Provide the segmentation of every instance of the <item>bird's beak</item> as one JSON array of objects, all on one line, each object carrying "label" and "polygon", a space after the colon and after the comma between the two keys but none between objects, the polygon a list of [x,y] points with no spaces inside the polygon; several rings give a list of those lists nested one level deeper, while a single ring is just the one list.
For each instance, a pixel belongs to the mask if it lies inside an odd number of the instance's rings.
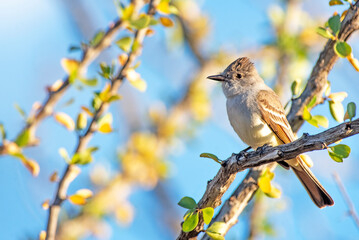
[{"label": "bird's beak", "polygon": [[225,77],[221,74],[217,74],[219,75],[213,75],[206,77],[209,79],[217,81],[225,81]]}]

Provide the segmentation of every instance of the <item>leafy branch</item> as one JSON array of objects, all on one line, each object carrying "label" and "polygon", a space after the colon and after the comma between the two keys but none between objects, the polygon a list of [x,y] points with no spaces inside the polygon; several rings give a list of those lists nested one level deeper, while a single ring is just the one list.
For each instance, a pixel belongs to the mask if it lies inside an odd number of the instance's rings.
[{"label": "leafy branch", "polygon": [[[304,90],[300,96],[292,101],[291,109],[287,117],[291,125],[294,132],[297,132],[303,123],[303,110],[309,103],[316,95],[316,100],[311,107],[312,108],[322,102],[322,95],[326,88],[327,82],[327,77],[330,71],[333,67],[338,57],[334,51],[334,47],[335,41],[329,39],[319,57],[314,67]],[[245,178],[232,195],[226,202],[218,214],[213,220],[214,222],[221,221],[226,222],[226,229],[225,233],[236,223],[239,215],[247,205],[258,188],[257,182],[263,171],[266,167],[262,165],[250,170]],[[226,175],[222,168],[209,184],[206,191],[198,205],[202,207],[212,206],[214,208],[221,204],[221,198],[230,185],[234,180],[236,174],[230,174]],[[359,2],[351,6],[341,24],[340,30],[338,34],[338,39],[345,41],[349,38],[352,33],[359,29],[359,13],[358,8]],[[200,220],[196,229],[190,232],[186,233],[182,231],[177,239],[187,239],[196,238],[203,226],[203,220]],[[209,190],[212,181],[222,179],[221,188],[213,188],[211,193]],[[271,164],[269,169],[273,169],[275,165]],[[203,239],[208,239],[208,236],[204,236]],[[209,198],[211,194],[214,198]]]},{"label": "leafy branch", "polygon": [[[130,67],[134,62],[136,58],[140,55],[144,38],[146,33],[150,18],[149,16],[155,14],[155,9],[158,1],[150,1],[148,13],[148,18],[144,21],[137,22],[138,24],[131,50],[126,60],[116,76],[110,78],[110,85],[105,91],[107,96],[116,96],[118,90],[129,71]],[[50,207],[47,228],[46,239],[55,239],[58,217],[62,203],[67,197],[67,190],[71,182],[75,179],[79,172],[79,169],[75,163],[76,162],[70,162],[67,167],[58,185],[55,198]],[[94,107],[95,111],[92,115],[93,115],[89,125],[87,129],[83,135],[79,135],[78,143],[74,153],[74,156],[83,154],[88,149],[85,149],[92,136],[98,129],[98,121],[108,108],[110,104],[110,101],[104,101],[102,98],[98,105]],[[143,1],[133,1],[133,5],[128,6],[127,11],[131,12],[124,22],[128,25],[128,19],[135,14],[134,11],[140,9],[143,5]],[[137,18],[137,20],[141,19],[141,16]],[[102,69],[103,73],[104,69]]]}]

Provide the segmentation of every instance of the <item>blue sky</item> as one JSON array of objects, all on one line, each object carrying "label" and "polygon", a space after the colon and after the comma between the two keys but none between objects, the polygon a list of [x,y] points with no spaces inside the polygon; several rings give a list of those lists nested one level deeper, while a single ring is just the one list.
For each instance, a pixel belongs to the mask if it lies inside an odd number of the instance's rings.
[{"label": "blue sky", "polygon": [[[14,138],[24,123],[12,104],[17,103],[28,112],[35,101],[43,101],[46,95],[45,86],[65,76],[60,64],[60,59],[67,56],[69,46],[90,38],[99,29],[105,27],[117,16],[112,1],[96,1],[92,0],[80,1],[87,13],[91,13],[90,31],[80,30],[68,6],[75,6],[66,1],[24,0],[0,1],[0,57],[1,74],[0,103],[0,121],[4,124],[10,139]],[[354,204],[359,203],[359,175],[357,175],[359,151],[357,147],[358,135],[342,142],[351,146],[352,150],[350,157],[340,164],[333,162],[325,151],[310,154],[314,160],[313,171],[335,200],[335,206],[321,210],[316,208],[292,173],[278,169],[275,181],[282,187],[283,198],[269,200],[270,209],[268,213],[280,239],[357,239],[358,231],[347,213],[347,208],[333,180],[332,174],[335,170],[341,177]],[[47,180],[49,176],[54,170],[62,172],[65,165],[58,153],[58,147],[64,147],[71,153],[77,140],[75,135],[66,131],[51,119],[46,119],[41,125],[36,135],[47,144],[24,151],[27,155],[39,162],[41,169],[40,175],[36,178],[32,177],[18,160],[5,156],[0,157],[0,187],[3,196],[0,200],[0,239],[24,239],[30,236],[35,238],[40,230],[44,229],[47,216],[47,212],[41,209],[41,203],[48,198],[53,198],[55,185]],[[96,135],[91,144],[101,146],[101,150],[96,154],[96,161],[107,161],[115,156],[117,147],[126,141],[128,130],[121,128],[127,123],[122,119],[126,111],[122,109],[127,98],[135,101],[139,115],[144,114],[148,105],[139,103],[153,103],[158,100],[169,99],[182,91],[181,82],[198,67],[186,48],[182,47],[170,50],[165,47],[166,33],[159,28],[154,36],[145,40],[142,62],[139,71],[149,86],[147,93],[139,93],[127,84],[119,91],[124,97],[123,103],[114,104],[111,110],[119,112],[114,116],[115,128],[120,129],[111,135]],[[175,204],[182,196],[190,196],[199,201],[205,189],[207,181],[215,175],[219,166],[211,161],[198,157],[201,152],[211,152],[223,159],[246,147],[237,137],[228,122],[225,111],[225,99],[217,85],[211,96],[213,114],[210,120],[198,129],[195,138],[185,143],[185,149],[171,157],[171,176],[164,184],[167,189],[171,189],[170,197]],[[202,9],[209,16],[212,28],[204,46],[204,51],[211,52],[219,48],[230,49],[240,52],[249,49],[257,49],[273,37],[267,15],[267,7],[280,1],[198,1]],[[122,227],[117,225],[114,220],[109,220],[113,230],[111,239],[172,239],[171,235],[161,226],[150,220],[162,211],[153,193],[140,190],[131,196],[130,200],[136,209],[136,218],[130,227]],[[347,91],[349,96],[344,102],[357,101],[359,92],[358,75],[346,60],[340,59],[328,77],[332,84],[332,92]],[[72,89],[63,98],[57,106],[76,95],[76,103],[64,110],[74,117],[81,105],[88,104],[91,92]],[[335,10],[327,5],[327,1],[322,0],[315,3],[315,7],[309,7],[310,3],[306,0],[303,7],[313,14],[321,13],[325,20]],[[228,239],[244,239],[247,230],[246,218],[240,216],[239,223],[228,233]],[[84,166],[82,174],[70,185],[69,193],[88,186],[87,175],[92,166]],[[324,130],[305,124],[299,134],[306,132],[313,134]],[[358,38],[354,37],[349,42],[353,45],[354,56],[359,56]],[[313,113],[328,115],[328,105],[316,107]],[[239,173],[235,182],[223,199],[227,197],[243,177],[245,173]],[[114,56],[111,47],[96,62]],[[285,201],[287,208],[283,210],[277,210],[278,202]],[[87,73],[94,75],[97,70],[94,63]],[[181,215],[185,211],[178,207],[176,214]],[[335,126],[336,122],[330,118],[330,126]],[[312,66],[318,54],[313,54]]]}]

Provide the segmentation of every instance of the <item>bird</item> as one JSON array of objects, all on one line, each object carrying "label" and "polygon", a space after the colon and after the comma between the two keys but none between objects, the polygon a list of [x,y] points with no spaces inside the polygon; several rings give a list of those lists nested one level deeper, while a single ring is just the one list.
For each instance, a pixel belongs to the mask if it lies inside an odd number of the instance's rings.
[{"label": "bird", "polygon": [[[212,75],[206,78],[222,82],[222,89],[226,99],[226,105],[228,118],[231,125],[241,140],[252,148],[257,149],[264,146],[276,146],[289,143],[297,139],[296,138],[286,117],[284,109],[277,94],[268,86],[265,83],[258,73],[254,65],[248,57],[241,57],[232,62],[223,72],[217,75]],[[317,179],[303,160],[299,154],[296,158],[284,161],[280,161],[277,163],[286,169],[292,169],[306,190],[313,202],[320,208],[334,205],[334,201]]]}]

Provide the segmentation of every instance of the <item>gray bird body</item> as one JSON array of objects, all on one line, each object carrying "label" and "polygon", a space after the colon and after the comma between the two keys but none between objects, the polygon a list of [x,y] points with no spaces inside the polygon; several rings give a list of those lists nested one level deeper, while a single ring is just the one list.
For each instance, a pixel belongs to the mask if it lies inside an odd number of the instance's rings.
[{"label": "gray bird body", "polygon": [[281,142],[276,135],[268,125],[263,121],[255,99],[254,99],[258,94],[259,91],[264,90],[272,90],[263,83],[259,86],[255,88],[251,88],[249,91],[240,93],[227,97],[226,105],[227,109],[228,118],[232,127],[243,142],[255,149],[262,146],[266,144],[273,146],[281,144]]},{"label": "gray bird body", "polygon": [[[222,88],[227,100],[226,104],[229,121],[235,131],[242,141],[255,149],[266,144],[274,146],[294,141],[296,138],[286,118],[283,107],[274,91],[266,85],[248,58],[244,57],[238,59],[229,65],[221,74],[207,77],[210,79],[222,82]],[[320,208],[333,205],[334,201],[315,177],[306,164],[305,164],[300,156],[296,158],[278,163],[287,169],[291,168],[305,188],[314,203]]]}]

